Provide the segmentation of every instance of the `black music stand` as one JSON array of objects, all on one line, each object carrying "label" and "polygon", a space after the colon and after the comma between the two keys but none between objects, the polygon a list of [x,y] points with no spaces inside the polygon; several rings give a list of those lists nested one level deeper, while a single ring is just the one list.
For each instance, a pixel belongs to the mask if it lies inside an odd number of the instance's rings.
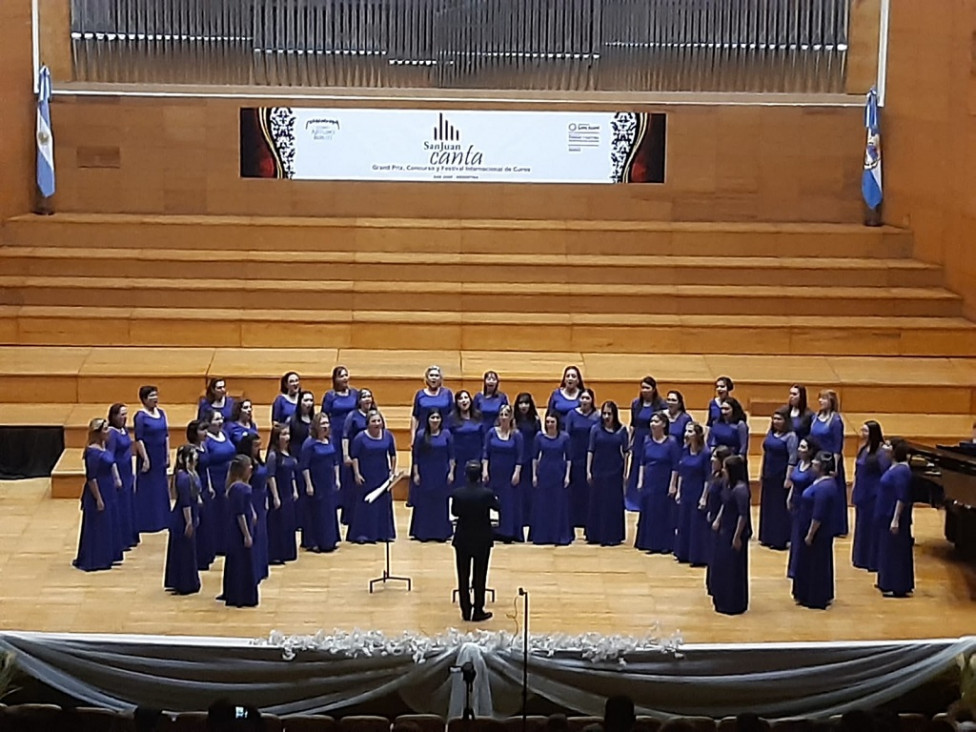
[{"label": "black music stand", "polygon": [[412,581],[410,577],[393,575],[391,569],[390,540],[385,540],[385,564],[383,572],[380,577],[369,580],[369,592],[373,593],[375,584],[381,583],[385,586],[387,582],[401,582],[405,583],[408,591],[412,591]]}]

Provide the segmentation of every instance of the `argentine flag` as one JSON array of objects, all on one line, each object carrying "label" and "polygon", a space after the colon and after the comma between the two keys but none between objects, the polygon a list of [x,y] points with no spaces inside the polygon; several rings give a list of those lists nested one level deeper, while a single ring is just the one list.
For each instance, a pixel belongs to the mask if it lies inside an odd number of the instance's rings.
[{"label": "argentine flag", "polygon": [[50,114],[49,103],[51,95],[51,78],[49,70],[46,66],[42,66],[39,72],[38,85],[36,132],[37,156],[37,186],[45,198],[52,196],[55,191],[54,151],[53,146],[53,135],[50,122]]},{"label": "argentine flag", "polygon": [[883,201],[881,149],[877,87],[872,87],[867,96],[865,111],[866,147],[862,180],[862,195],[869,208],[876,209]]}]

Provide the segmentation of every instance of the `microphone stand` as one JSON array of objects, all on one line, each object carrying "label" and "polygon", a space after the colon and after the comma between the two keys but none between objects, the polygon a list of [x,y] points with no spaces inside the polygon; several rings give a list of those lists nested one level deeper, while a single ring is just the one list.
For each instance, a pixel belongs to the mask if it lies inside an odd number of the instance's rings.
[{"label": "microphone stand", "polygon": [[522,684],[522,719],[521,732],[527,732],[527,708],[528,686],[528,661],[529,639],[529,593],[521,587],[518,590],[518,595],[523,598],[523,661]]}]

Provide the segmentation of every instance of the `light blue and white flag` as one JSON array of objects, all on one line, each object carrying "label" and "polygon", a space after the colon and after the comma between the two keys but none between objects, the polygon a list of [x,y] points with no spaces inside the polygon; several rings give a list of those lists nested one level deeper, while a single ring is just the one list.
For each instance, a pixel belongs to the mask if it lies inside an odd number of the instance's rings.
[{"label": "light blue and white flag", "polygon": [[862,182],[862,195],[869,208],[876,209],[883,201],[881,146],[877,89],[873,86],[867,96],[865,108],[866,145]]},{"label": "light blue and white flag", "polygon": [[37,156],[37,185],[45,199],[55,193],[55,181],[53,135],[50,120],[50,111],[49,104],[52,90],[50,72],[46,66],[42,66],[39,72],[38,85],[36,132]]}]

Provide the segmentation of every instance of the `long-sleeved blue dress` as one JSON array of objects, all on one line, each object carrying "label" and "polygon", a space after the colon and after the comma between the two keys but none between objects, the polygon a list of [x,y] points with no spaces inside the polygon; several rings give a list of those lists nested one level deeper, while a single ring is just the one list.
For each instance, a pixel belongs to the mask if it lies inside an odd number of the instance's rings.
[{"label": "long-sleeved blue dress", "polygon": [[[86,485],[82,491],[81,504],[82,518],[78,550],[73,566],[84,571],[110,570],[116,557],[116,541],[111,517],[105,495],[116,490],[112,468],[114,464],[114,456],[108,451],[95,446],[87,446],[84,455]],[[95,480],[103,499],[104,509],[100,511],[87,482]]]},{"label": "long-sleeved blue dress", "polygon": [[482,392],[478,392],[473,399],[474,406],[481,414],[483,423],[485,430],[489,429],[495,425],[500,411],[503,406],[509,404],[509,400],[506,394],[498,392],[490,396],[485,396]]},{"label": "long-sleeved blue dress", "polygon": [[228,421],[224,423],[223,431],[228,436],[235,447],[239,446],[246,435],[259,436],[259,430],[255,422],[246,425],[240,422]]},{"label": "long-sleeved blue dress", "polygon": [[835,490],[838,498],[833,503],[834,516],[831,522],[837,537],[849,534],[849,528],[846,471],[843,458],[844,438],[844,422],[840,415],[833,412],[827,420],[821,419],[819,415],[812,420],[809,436],[816,441],[822,450],[833,453],[838,456]]},{"label": "long-sleeved blue dress", "polygon": [[120,530],[124,549],[129,549],[139,544],[139,534],[136,528],[136,523],[134,503],[134,482],[132,440],[127,429],[110,428],[106,448],[114,457],[117,469],[122,485],[118,492],[118,513]]},{"label": "long-sleeved blue dress", "polygon": [[788,474],[796,463],[798,441],[795,434],[790,432],[779,435],[770,430],[763,441],[763,460],[761,470],[761,493],[760,497],[759,542],[764,546],[778,550],[787,550],[791,536],[792,522],[789,510],[786,504],[787,492],[785,485]]},{"label": "long-sleeved blue dress", "polygon": [[269,548],[269,561],[271,565],[297,560],[295,512],[295,475],[297,471],[297,460],[292,455],[273,450],[268,453],[266,464],[269,478],[274,478],[281,505],[275,509],[272,499],[267,519]]},{"label": "long-sleeved blue dress", "polygon": [[[896,463],[885,472],[880,481],[875,508],[877,545],[878,587],[882,593],[890,593],[896,596],[906,596],[914,590],[914,562],[913,557],[911,471],[907,463]],[[899,500],[903,505],[897,533],[891,533],[891,525]]]},{"label": "long-sleeved blue dress", "polygon": [[790,472],[790,479],[793,485],[788,509],[790,513],[791,527],[791,534],[787,567],[787,575],[791,580],[795,575],[797,558],[800,544],[804,541],[807,525],[801,525],[799,511],[800,499],[803,493],[811,484],[815,477],[810,463],[799,462]]},{"label": "long-sleeved blue dress", "polygon": [[209,401],[204,397],[200,399],[198,403],[197,420],[203,420],[210,410],[221,414],[225,423],[229,422],[235,406],[235,400],[229,396],[225,396],[223,404],[219,407]]},{"label": "long-sleeved blue dress", "polygon": [[594,425],[598,424],[600,420],[599,410],[594,409],[586,416],[577,408],[567,414],[565,422],[565,430],[569,437],[569,449],[571,462],[569,500],[569,517],[571,528],[585,528],[589,509],[590,487],[587,478],[586,466],[590,434]]},{"label": "long-sleeved blue dress", "polygon": [[359,470],[365,482],[362,486],[357,486],[357,503],[352,522],[348,527],[346,540],[355,543],[371,543],[394,540],[396,536],[391,491],[387,490],[372,503],[367,503],[365,499],[367,495],[387,481],[390,476],[390,462],[396,455],[396,445],[392,434],[385,429],[379,438],[372,438],[366,430],[355,437],[350,447],[350,454],[353,459],[358,460]]},{"label": "long-sleeved blue dress", "polygon": [[228,513],[232,520],[234,529],[227,537],[226,553],[223,574],[223,599],[226,605],[234,607],[252,607],[258,605],[258,580],[255,574],[255,567],[252,555],[253,547],[246,547],[244,540],[244,534],[240,526],[241,517],[246,522],[253,537],[253,529],[255,521],[255,513],[252,503],[252,489],[248,483],[234,482],[228,490],[227,505]]},{"label": "long-sleeved blue dress", "polygon": [[532,513],[532,502],[533,498],[532,483],[532,457],[531,453],[535,438],[541,431],[541,425],[539,419],[533,420],[516,420],[516,427],[522,438],[523,451],[520,460],[520,479],[517,492],[521,499],[522,505],[520,514],[523,528],[528,526]]},{"label": "long-sleeved blue dress", "polygon": [[495,494],[499,502],[499,525],[495,533],[496,538],[506,542],[517,541],[524,541],[523,499],[519,492],[520,485],[513,485],[512,481],[516,466],[524,463],[525,451],[522,434],[517,430],[511,432],[506,440],[499,435],[497,428],[492,428],[486,434],[483,449],[483,460],[487,465],[489,479],[488,486]]},{"label": "long-sleeved blue dress", "polygon": [[227,497],[227,477],[230,464],[237,454],[236,448],[231,440],[221,433],[219,437],[207,432],[205,443],[206,452],[202,454],[199,469],[207,472],[209,484],[215,492],[214,499],[208,507],[208,516],[211,520],[212,532],[214,539],[214,549],[218,555],[225,554],[227,538],[231,521],[226,505]]},{"label": "long-sleeved blue dress", "polygon": [[645,439],[638,452],[634,454],[635,461],[639,461],[644,474],[640,495],[640,510],[635,541],[635,548],[652,553],[669,553],[673,552],[676,521],[676,506],[673,497],[669,493],[672,475],[677,472],[681,456],[678,444],[667,435],[659,442],[649,435]]},{"label": "long-sleeved blue dress", "polygon": [[874,454],[870,454],[867,447],[863,447],[858,453],[855,462],[855,471],[851,498],[855,508],[855,522],[852,549],[852,566],[870,571],[877,571],[877,546],[879,538],[875,521],[875,507],[880,482],[891,463],[888,452],[880,447]]},{"label": "long-sleeved blue dress", "polygon": [[136,522],[136,529],[141,533],[151,533],[160,531],[168,527],[170,507],[167,468],[169,458],[167,449],[168,433],[168,425],[165,413],[162,409],[157,409],[158,416],[154,416],[143,410],[137,411],[134,417],[134,440],[142,442],[149,460],[149,470],[143,473],[143,461],[140,456],[137,460],[134,501]]},{"label": "long-sleeved blue dress", "polygon": [[298,403],[298,396],[291,398],[285,394],[279,393],[273,401],[271,411],[271,420],[272,424],[286,424],[297,409]]},{"label": "long-sleeved blue dress", "polygon": [[197,566],[200,571],[208,570],[216,557],[216,527],[213,507],[216,497],[211,495],[212,488],[209,482],[209,476],[206,467],[206,450],[205,442],[196,448],[198,454],[197,473],[200,480],[202,502],[198,506],[198,523],[196,531],[196,540]]},{"label": "long-sleeved blue dress", "polygon": [[[312,485],[312,496],[307,496],[306,504],[308,511],[309,524],[306,530],[306,535],[310,550],[316,552],[329,552],[334,551],[341,539],[338,518],[338,495],[339,487],[336,481],[336,469],[340,461],[339,451],[331,441],[322,441],[311,439],[302,446],[298,469],[309,472]],[[306,494],[309,489],[306,483]]]},{"label": "long-sleeved blue dress", "polygon": [[412,453],[413,463],[420,479],[413,492],[413,506],[409,532],[411,537],[420,541],[447,541],[453,533],[449,510],[449,497],[454,484],[450,479],[450,464],[455,459],[454,448],[454,438],[449,430],[441,429],[439,433],[427,437],[425,431],[421,430],[414,441]]},{"label": "long-sleeved blue dress", "polygon": [[[837,515],[834,506],[838,499],[835,480],[831,477],[826,476],[817,479],[804,491],[799,500],[798,519],[804,538],[797,547],[795,574],[793,580],[793,596],[800,605],[815,609],[826,609],[834,599],[834,568],[833,545],[836,530],[833,524]],[[810,546],[806,545],[805,538],[813,521],[819,521],[820,525]]]},{"label": "long-sleeved blue dress", "polygon": [[[332,390],[327,391],[323,398],[322,405],[322,411],[329,415],[332,440],[335,444],[339,453],[338,458],[340,466],[340,482],[338,487],[339,493],[337,500],[340,510],[340,517],[343,523],[347,523],[345,514],[347,509],[346,502],[350,495],[355,492],[354,482],[351,470],[344,462],[342,451],[342,441],[345,435],[345,426],[349,415],[358,410],[359,390],[349,387],[347,394],[339,394]],[[347,488],[347,482],[351,484]]]},{"label": "long-sleeved blue dress", "polygon": [[[639,457],[646,437],[650,434],[650,420],[655,413],[666,410],[666,403],[660,399],[650,404],[645,404],[640,396],[632,401],[630,408],[631,450],[635,458],[631,463],[627,483],[627,488],[625,496],[625,506],[628,511],[640,511],[641,498],[637,493],[637,488],[639,473],[642,467]],[[681,445],[683,441],[680,437],[677,444]]]},{"label": "long-sleeved blue dress", "polygon": [[[196,552],[196,526],[198,525],[200,498],[200,478],[185,471],[178,471],[174,478],[176,498],[172,509],[164,572],[164,588],[179,594],[193,594],[199,592],[201,587]],[[184,509],[190,509],[191,523],[194,528],[190,536],[186,535],[187,524]]]},{"label": "long-sleeved blue dress", "polygon": [[705,449],[693,454],[688,446],[684,446],[678,466],[680,499],[678,507],[678,518],[674,544],[674,555],[679,562],[688,563],[694,566],[705,566],[708,561],[711,528],[707,519],[706,511],[700,505],[711,470],[711,456]]},{"label": "long-sleeved blue dress", "polygon": [[[722,492],[722,506],[711,569],[713,605],[717,613],[732,615],[744,613],[748,609],[749,599],[748,555],[749,540],[752,535],[750,512],[750,492],[746,482],[739,482],[734,487],[724,486]],[[739,519],[745,519],[745,528],[740,536],[741,548],[737,549],[732,545]]]},{"label": "long-sleeved blue dress", "polygon": [[252,490],[252,505],[255,511],[255,525],[252,531],[253,541],[252,557],[255,565],[255,576],[259,583],[269,576],[269,544],[267,522],[269,499],[269,493],[267,485],[268,477],[268,470],[266,465],[262,462],[253,461],[251,478],[249,482]]},{"label": "long-sleeved blue dress", "polygon": [[625,537],[625,512],[624,501],[625,479],[625,459],[629,449],[629,433],[624,427],[614,431],[607,430],[600,421],[591,428],[587,453],[592,454],[591,465],[592,483],[590,487],[590,498],[585,533],[587,543],[614,546],[623,542]]},{"label": "long-sleeved blue dress", "polygon": [[569,490],[565,483],[567,468],[570,463],[570,437],[564,432],[560,432],[554,437],[541,433],[536,436],[531,453],[534,459],[538,461],[536,470],[537,484],[533,488],[533,512],[530,520],[529,541],[538,545],[557,545],[564,546],[572,543],[574,535],[569,516]]},{"label": "long-sleeved blue dress", "polygon": [[722,473],[711,473],[706,496],[706,519],[709,525],[709,537],[707,550],[708,558],[705,580],[706,589],[709,595],[713,595],[713,567],[717,549],[719,534],[712,529],[713,523],[718,516],[723,504],[723,493],[727,488],[725,479]]},{"label": "long-sleeved blue dress", "polygon": [[483,423],[473,419],[458,420],[453,414],[447,423],[452,435],[456,465],[453,488],[458,488],[465,484],[465,465],[472,460],[481,461],[484,444],[485,430]]},{"label": "long-sleeved blue dress", "polygon": [[341,508],[340,521],[343,525],[347,526],[351,523],[357,504],[358,487],[355,482],[354,475],[351,465],[346,465],[344,458],[348,455],[355,437],[367,428],[367,415],[357,409],[349,413],[342,428],[342,439],[345,444],[342,465],[340,469],[340,504]]},{"label": "long-sleeved blue dress", "polygon": [[547,413],[551,412],[557,415],[560,430],[564,430],[564,421],[566,416],[571,410],[576,409],[579,405],[579,395],[583,392],[578,392],[575,398],[568,398],[563,392],[561,388],[557,388],[551,394],[547,403]]},{"label": "long-sleeved blue dress", "polygon": [[680,412],[677,416],[672,419],[668,414],[669,420],[668,435],[674,439],[678,445],[684,445],[684,433],[688,424],[693,421],[692,417],[686,412]]}]

